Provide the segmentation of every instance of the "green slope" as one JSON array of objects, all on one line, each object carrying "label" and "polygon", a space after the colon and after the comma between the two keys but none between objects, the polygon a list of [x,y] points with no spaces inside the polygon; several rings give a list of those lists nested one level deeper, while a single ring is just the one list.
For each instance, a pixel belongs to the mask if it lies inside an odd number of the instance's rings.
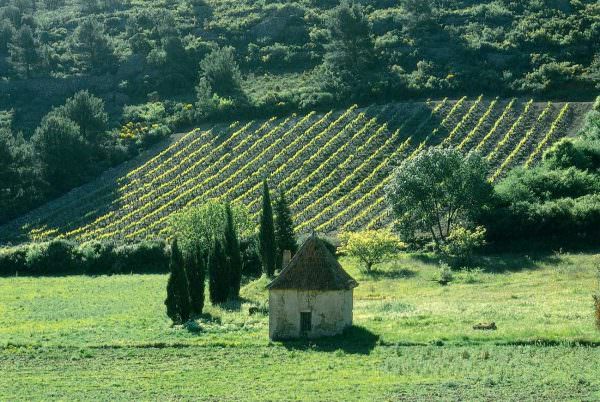
[{"label": "green slope", "polygon": [[492,167],[489,179],[498,180],[512,167],[522,164],[530,166],[540,159],[544,150],[561,137],[572,134],[590,105],[585,103],[548,103],[509,99],[463,99],[389,104],[335,111],[324,114],[312,113],[258,121],[240,122],[194,130],[156,149],[150,154],[108,172],[95,182],[78,189],[0,228],[0,239],[38,240],[59,236],[85,241],[95,239],[137,240],[162,236],[170,214],[212,198],[222,198],[247,205],[254,216],[258,213],[261,181],[267,178],[273,188],[281,188],[287,191],[298,230],[305,233],[315,228],[323,233],[384,225],[390,222],[383,196],[385,186],[394,167],[429,145],[442,144],[466,151],[476,149],[487,157]]}]

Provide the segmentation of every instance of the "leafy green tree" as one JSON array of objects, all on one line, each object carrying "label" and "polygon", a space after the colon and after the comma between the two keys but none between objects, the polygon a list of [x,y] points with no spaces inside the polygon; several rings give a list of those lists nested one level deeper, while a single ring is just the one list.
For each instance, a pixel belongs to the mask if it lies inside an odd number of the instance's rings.
[{"label": "leafy green tree", "polygon": [[9,51],[9,46],[15,33],[15,29],[11,23],[8,19],[0,20],[0,54],[5,54]]},{"label": "leafy green tree", "polygon": [[221,239],[215,239],[210,252],[209,261],[209,291],[211,303],[216,304],[226,302],[229,296],[230,280],[229,262]]},{"label": "leafy green tree", "polygon": [[415,158],[406,160],[394,171],[391,182],[386,189],[388,201],[399,223],[398,227],[404,238],[411,239],[416,232],[429,233],[438,247],[443,244],[449,233],[458,225],[468,225],[491,200],[492,188],[487,180],[488,168],[484,160],[476,153],[470,153],[465,156],[458,150],[438,146],[431,147],[417,155]]},{"label": "leafy green tree", "polygon": [[82,64],[89,70],[97,69],[101,70],[105,67],[113,64],[114,58],[114,52],[107,36],[104,32],[104,26],[94,18],[90,17],[83,20],[76,29],[72,38],[72,47],[74,52],[78,57]]},{"label": "leafy green tree", "polygon": [[275,203],[275,236],[277,247],[277,269],[282,269],[282,260],[284,250],[289,250],[293,254],[297,253],[298,245],[295,236],[293,222],[291,212],[283,191],[280,190],[279,195]]},{"label": "leafy green tree", "polygon": [[387,230],[366,230],[358,232],[353,232],[343,233],[339,236],[342,242],[342,252],[358,258],[363,264],[366,272],[370,274],[373,265],[383,262],[392,256],[405,246],[400,242],[396,235]]},{"label": "leafy green tree", "polygon": [[232,47],[217,48],[207,55],[200,63],[200,79],[205,80],[214,93],[222,97],[238,95],[242,92],[241,85],[241,75],[239,67],[235,57],[235,49]]},{"label": "leafy green tree", "polygon": [[373,65],[375,61],[374,46],[371,34],[371,27],[368,19],[361,5],[344,1],[338,7],[334,8],[326,21],[329,32],[329,42],[326,46],[325,62],[336,68],[348,71],[354,74],[358,74]]},{"label": "leafy green tree", "polygon": [[10,52],[10,62],[14,69],[20,73],[27,79],[31,77],[31,73],[33,69],[40,61],[40,56],[38,50],[38,46],[33,34],[32,29],[27,25],[23,25],[15,34],[11,43],[9,46]]},{"label": "leafy green tree", "polygon": [[183,256],[177,244],[177,239],[174,239],[171,244],[170,273],[167,285],[167,297],[165,301],[168,316],[170,317],[174,324],[181,324],[186,322],[190,319],[191,313],[190,296],[188,286],[188,281],[185,270]]},{"label": "leafy green tree", "polygon": [[[180,240],[180,244],[183,250],[187,253],[191,253],[198,248],[207,253],[213,246],[215,238],[224,241],[224,236],[227,223],[227,212],[226,205],[221,202],[213,200],[209,200],[197,206],[187,208],[171,217],[169,221],[168,232],[171,236],[177,236]],[[250,220],[248,210],[243,206],[239,205],[235,205],[231,207],[234,223],[237,233],[243,237],[249,236],[254,229],[255,224]]]},{"label": "leafy green tree", "polygon": [[0,206],[0,223],[4,223],[9,219],[17,216],[39,202],[42,195],[42,184],[39,176],[39,172],[33,162],[33,156],[31,150],[31,146],[23,139],[22,135],[14,136],[9,127],[0,125]]},{"label": "leafy green tree", "polygon": [[13,200],[18,188],[19,178],[17,173],[15,164],[16,160],[15,140],[10,130],[4,127],[0,127],[0,204],[4,207],[0,211],[0,222],[2,222],[9,214],[6,209],[12,208]]},{"label": "leafy green tree", "polygon": [[52,189],[58,193],[68,190],[82,182],[89,172],[90,168],[90,146],[81,135],[78,125],[72,121],[56,114],[50,112],[42,121],[32,138],[32,142],[35,154],[39,162],[42,178],[49,183]]},{"label": "leafy green tree", "polygon": [[188,283],[191,311],[194,316],[200,316],[203,311],[205,295],[206,260],[206,256],[202,250],[197,249],[185,259],[186,272]]},{"label": "leafy green tree", "polygon": [[238,298],[240,288],[242,272],[242,262],[239,241],[236,228],[235,226],[233,213],[230,204],[226,203],[226,222],[224,238],[224,242],[229,265],[230,292],[229,296],[233,298]]},{"label": "leafy green tree", "polygon": [[97,147],[105,137],[105,133],[108,128],[108,116],[106,112],[103,100],[91,94],[86,90],[77,92],[73,97],[67,99],[64,105],[58,108],[57,112],[76,123],[79,127],[81,136],[87,141]]},{"label": "leafy green tree", "polygon": [[259,249],[264,272],[269,276],[273,276],[276,267],[277,253],[277,245],[276,241],[272,206],[270,197],[268,183],[264,179],[263,184],[262,209],[260,218],[259,239]]}]

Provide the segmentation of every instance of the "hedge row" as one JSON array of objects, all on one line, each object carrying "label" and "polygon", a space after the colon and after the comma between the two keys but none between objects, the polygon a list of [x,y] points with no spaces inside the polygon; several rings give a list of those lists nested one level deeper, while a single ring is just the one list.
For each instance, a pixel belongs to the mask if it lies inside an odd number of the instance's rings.
[{"label": "hedge row", "polygon": [[54,240],[46,243],[33,243],[0,249],[0,276],[15,276],[72,275],[86,274],[91,275],[133,273],[168,273],[169,250],[164,241],[148,241],[126,245],[120,245],[109,242],[89,242],[80,245],[66,240]]}]

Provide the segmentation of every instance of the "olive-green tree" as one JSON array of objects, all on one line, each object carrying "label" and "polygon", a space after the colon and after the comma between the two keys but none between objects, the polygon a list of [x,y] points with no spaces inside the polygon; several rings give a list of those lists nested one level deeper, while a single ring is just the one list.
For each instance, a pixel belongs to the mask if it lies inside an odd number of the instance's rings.
[{"label": "olive-green tree", "polygon": [[476,153],[462,154],[459,150],[437,146],[429,148],[411,159],[405,160],[393,173],[391,183],[386,187],[387,198],[398,224],[398,228],[403,238],[410,239],[417,233],[428,233],[438,247],[444,243],[449,233],[458,225],[468,225],[490,201],[493,188],[487,179],[488,167],[484,160]]}]

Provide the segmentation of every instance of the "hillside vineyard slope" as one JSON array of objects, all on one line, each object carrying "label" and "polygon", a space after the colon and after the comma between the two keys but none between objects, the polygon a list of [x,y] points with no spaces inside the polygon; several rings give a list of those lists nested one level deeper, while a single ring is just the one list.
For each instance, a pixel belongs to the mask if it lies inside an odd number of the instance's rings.
[{"label": "hillside vineyard slope", "polygon": [[413,157],[426,147],[440,144],[466,151],[477,150],[491,163],[490,181],[500,180],[510,168],[520,165],[531,166],[538,162],[544,151],[559,139],[576,131],[584,114],[591,106],[585,103],[536,102],[526,99],[486,99],[480,98],[375,105],[364,108],[353,106],[345,110],[322,113],[313,112],[259,121],[237,122],[189,132],[120,167],[107,172],[100,178],[0,228],[0,241],[37,240],[62,237],[83,241],[98,239],[129,240],[152,239],[163,235],[170,216],[183,208],[199,204],[208,199],[219,198],[247,205],[253,218],[258,216],[260,204],[260,185],[263,179],[268,179],[272,188],[286,190],[298,231],[307,233],[314,229],[324,232],[382,227],[391,222],[384,196],[384,189],[395,166]]}]

